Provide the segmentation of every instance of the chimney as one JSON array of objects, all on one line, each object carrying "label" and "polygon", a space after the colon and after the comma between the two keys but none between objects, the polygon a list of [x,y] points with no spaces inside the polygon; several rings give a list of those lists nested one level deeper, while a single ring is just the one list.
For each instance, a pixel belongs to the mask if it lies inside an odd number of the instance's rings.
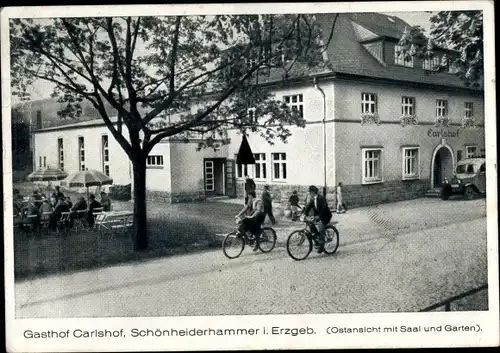
[{"label": "chimney", "polygon": [[42,112],[41,110],[37,110],[36,115],[36,130],[42,129]]}]

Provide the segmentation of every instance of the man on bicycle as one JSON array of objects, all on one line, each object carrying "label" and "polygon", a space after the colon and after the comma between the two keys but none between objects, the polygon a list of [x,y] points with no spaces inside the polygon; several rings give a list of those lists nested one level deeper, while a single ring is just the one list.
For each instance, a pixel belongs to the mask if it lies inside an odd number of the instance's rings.
[{"label": "man on bicycle", "polygon": [[[256,192],[251,190],[248,194],[248,199],[247,203],[237,216],[234,218],[241,219],[238,228],[238,233],[243,234],[247,231],[251,232],[257,238],[266,215],[264,211],[264,207],[262,201],[256,197]],[[254,251],[258,249],[258,245],[256,240],[254,248]]]},{"label": "man on bicycle", "polygon": [[328,206],[327,200],[323,195],[319,195],[319,189],[315,186],[310,186],[308,190],[310,196],[308,205],[304,209],[303,215],[307,215],[310,210],[313,210],[314,218],[314,224],[311,225],[311,231],[317,235],[318,250],[318,254],[322,252],[325,241],[325,228],[328,224],[332,218],[332,214]]}]

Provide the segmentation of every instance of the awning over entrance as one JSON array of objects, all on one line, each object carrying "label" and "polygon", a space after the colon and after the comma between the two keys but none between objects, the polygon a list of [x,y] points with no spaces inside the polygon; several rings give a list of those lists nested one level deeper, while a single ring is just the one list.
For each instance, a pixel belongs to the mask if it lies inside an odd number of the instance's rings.
[{"label": "awning over entrance", "polygon": [[243,137],[237,156],[236,161],[237,164],[255,164],[255,160],[254,156],[247,139],[245,134]]}]

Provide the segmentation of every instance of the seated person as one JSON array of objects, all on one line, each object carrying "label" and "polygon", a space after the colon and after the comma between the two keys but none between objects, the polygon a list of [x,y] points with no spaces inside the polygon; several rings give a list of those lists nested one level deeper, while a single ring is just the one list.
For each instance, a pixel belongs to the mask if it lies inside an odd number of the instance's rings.
[{"label": "seated person", "polygon": [[[84,198],[85,197],[79,197],[78,201],[73,205],[71,207],[70,222],[70,226],[73,226],[74,220],[77,217],[84,218],[84,214],[78,214],[77,211],[80,211],[87,210],[87,203]],[[67,200],[66,203],[68,203]]]},{"label": "seated person", "polygon": [[[22,211],[23,219],[25,222],[25,224],[32,224],[34,228],[39,226],[40,220],[40,215],[38,207],[37,208],[32,197],[30,199],[25,207],[23,207]],[[38,216],[32,218],[27,216]]]},{"label": "seated person", "polygon": [[69,206],[71,209],[73,206],[73,204],[69,196],[66,196],[65,200],[66,202]]},{"label": "seated person", "polygon": [[70,209],[69,205],[65,202],[65,198],[63,197],[61,198],[60,198],[55,207],[49,219],[49,226],[51,229],[55,229],[57,225],[57,223],[60,219],[63,212],[70,212]]},{"label": "seated person", "polygon": [[95,195],[91,194],[93,195],[90,195],[90,201],[88,209],[87,218],[88,223],[90,228],[91,228],[94,226],[95,220],[94,215],[93,213],[96,208],[100,208],[102,207],[101,203],[100,203],[95,199]]},{"label": "seated person", "polygon": [[[247,231],[250,231],[253,235],[257,234],[260,230],[265,218],[265,214],[263,204],[261,200],[256,197],[255,191],[249,192],[247,204],[245,206],[242,210],[236,217],[237,218],[244,216],[244,218],[242,218],[237,231],[241,234],[243,234]],[[253,250],[255,251],[258,247],[257,241]]]},{"label": "seated person", "polygon": [[34,201],[35,206],[38,208],[42,205],[43,199],[42,195],[41,194],[40,195],[38,190],[34,190],[33,193],[32,197]]},{"label": "seated person", "polygon": [[101,199],[100,203],[102,206],[104,212],[112,211],[111,210],[111,201],[108,195],[104,192],[104,191],[100,193]]},{"label": "seated person", "polygon": [[55,186],[55,190],[52,194],[52,199],[54,199],[53,205],[54,204],[58,204],[56,203],[60,200],[58,199],[64,198],[64,194],[60,191],[60,187],[59,186]]},{"label": "seated person", "polygon": [[86,210],[87,208],[87,203],[84,198],[85,197],[80,197],[76,203],[71,207],[71,211],[74,212],[81,210]]},{"label": "seated person", "polygon": [[48,213],[52,213],[53,209],[52,205],[50,203],[46,198],[45,200],[43,200],[42,204],[39,209],[40,214]]}]

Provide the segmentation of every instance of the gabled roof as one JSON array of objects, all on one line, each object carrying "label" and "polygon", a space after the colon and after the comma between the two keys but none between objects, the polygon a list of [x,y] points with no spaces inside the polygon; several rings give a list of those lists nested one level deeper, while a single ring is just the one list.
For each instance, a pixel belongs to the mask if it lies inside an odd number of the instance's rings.
[{"label": "gabled roof", "polygon": [[400,39],[405,27],[410,28],[411,26],[406,22],[395,16],[390,16],[379,13],[365,13],[354,13],[344,14],[357,25],[359,25],[367,30],[372,32],[382,37],[388,37],[396,39]]},{"label": "gabled roof", "polygon": [[[391,37],[382,41],[395,43],[402,34],[405,27],[405,22],[392,17],[396,21],[393,23],[387,19],[384,23],[381,19],[389,17],[381,14],[363,13],[355,14],[338,14],[337,21],[334,14],[315,14],[316,20],[322,29],[325,44],[332,33],[332,27],[335,20],[335,26],[331,39],[327,46],[327,59],[329,68],[336,74],[352,75],[378,79],[383,79],[411,83],[415,83],[454,88],[467,88],[462,80],[455,75],[443,72],[426,73],[417,62],[414,68],[395,65],[392,60],[394,54],[386,51],[392,47],[385,44],[384,48],[386,60],[384,64],[378,61],[363,45],[359,40],[353,25],[353,15],[357,24],[362,23],[381,36]],[[474,91],[481,91],[477,87]]]}]

